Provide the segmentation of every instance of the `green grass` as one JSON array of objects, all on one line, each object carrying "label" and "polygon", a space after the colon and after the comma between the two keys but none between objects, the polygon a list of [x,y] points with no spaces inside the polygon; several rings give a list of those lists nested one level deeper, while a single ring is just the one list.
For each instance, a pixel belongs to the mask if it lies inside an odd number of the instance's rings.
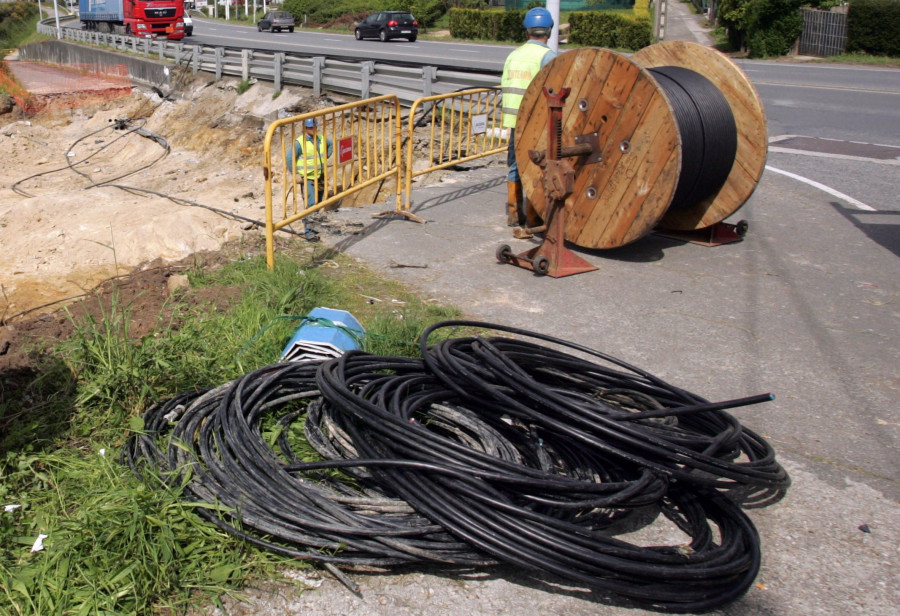
[{"label": "green grass", "polygon": [[864,53],[858,52],[856,53],[845,53],[825,58],[816,58],[813,62],[820,62],[877,66],[888,68],[900,68],[900,58],[883,56],[874,56]]},{"label": "green grass", "polygon": [[[280,253],[274,273],[266,269],[264,257],[242,257],[218,269],[196,269],[190,272],[191,290],[162,309],[154,330],[137,340],[130,328],[131,307],[114,294],[99,316],[79,319],[72,338],[40,351],[44,359],[28,380],[0,374],[0,425],[7,434],[0,441],[0,505],[21,505],[8,513],[0,509],[0,615],[182,613],[189,605],[214,604],[222,592],[232,592],[253,579],[270,576],[287,561],[227,536],[198,518],[192,505],[157,480],[140,481],[116,459],[128,435],[142,428],[141,415],[152,402],[194,389],[222,384],[258,367],[276,362],[286,341],[312,307],[323,306],[348,310],[366,326],[365,347],[372,352],[395,355],[417,355],[418,334],[432,322],[461,316],[458,310],[422,301],[400,285],[380,278],[348,258],[323,253],[294,260]],[[225,308],[188,300],[192,297],[232,298]],[[30,552],[37,535],[46,534],[43,551]],[[304,451],[301,430],[290,436],[298,451]]]},{"label": "green grass", "polygon": [[[4,55],[3,51],[17,48],[26,43],[43,40],[50,40],[47,36],[38,34],[36,28],[38,20],[37,6],[33,5],[24,11],[6,14],[6,10],[0,10],[0,58]],[[15,6],[6,4],[10,11],[15,11]],[[17,19],[21,15],[26,15],[24,19]]]}]

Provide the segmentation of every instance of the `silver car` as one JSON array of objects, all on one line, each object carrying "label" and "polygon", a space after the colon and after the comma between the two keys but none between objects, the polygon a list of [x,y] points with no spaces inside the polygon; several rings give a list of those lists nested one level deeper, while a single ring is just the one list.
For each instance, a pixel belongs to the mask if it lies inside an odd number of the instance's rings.
[{"label": "silver car", "polygon": [[258,21],[258,31],[267,30],[273,32],[279,32],[286,29],[290,32],[294,32],[295,22],[293,15],[287,11],[269,11],[263,18]]}]

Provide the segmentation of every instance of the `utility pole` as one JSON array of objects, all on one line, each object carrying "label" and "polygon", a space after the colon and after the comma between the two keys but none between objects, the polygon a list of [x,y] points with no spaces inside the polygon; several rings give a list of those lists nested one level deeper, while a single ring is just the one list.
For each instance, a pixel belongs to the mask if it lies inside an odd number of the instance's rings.
[{"label": "utility pole", "polygon": [[548,43],[549,48],[554,51],[558,51],[559,42],[560,16],[560,0],[547,0],[546,7],[552,18],[554,23]]},{"label": "utility pole", "polygon": [[57,38],[61,40],[61,31],[59,19],[58,6],[58,0],[54,0],[55,18],[57,33]]}]

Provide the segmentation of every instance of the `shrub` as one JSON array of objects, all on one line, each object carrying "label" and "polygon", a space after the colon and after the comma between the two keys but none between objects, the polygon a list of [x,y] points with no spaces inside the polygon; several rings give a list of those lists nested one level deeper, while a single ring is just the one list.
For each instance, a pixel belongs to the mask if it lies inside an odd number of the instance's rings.
[{"label": "shrub", "polygon": [[38,15],[38,8],[36,4],[31,2],[13,2],[9,3],[0,3],[0,48],[10,48],[17,47],[20,42],[35,31],[34,24]]},{"label": "shrub", "polygon": [[729,42],[734,50],[746,44],[750,57],[762,57],[785,54],[789,51],[802,31],[802,18],[799,12],[800,5],[817,4],[816,0],[737,0],[722,0],[719,9],[719,21],[727,28]]},{"label": "shrub", "polygon": [[632,50],[637,50],[650,44],[652,35],[652,26],[650,20],[645,18],[634,18],[623,14],[607,12],[574,12],[569,15],[570,34],[568,39],[573,43],[581,45]]},{"label": "shrub", "polygon": [[854,0],[850,5],[848,16],[848,29],[847,52],[863,52],[876,55],[884,55],[896,57],[900,56],[900,38],[898,34],[900,30],[900,3],[895,0]]},{"label": "shrub", "polygon": [[511,11],[460,9],[449,9],[451,35],[457,38],[522,42],[527,39],[525,30],[522,24],[526,10]]}]

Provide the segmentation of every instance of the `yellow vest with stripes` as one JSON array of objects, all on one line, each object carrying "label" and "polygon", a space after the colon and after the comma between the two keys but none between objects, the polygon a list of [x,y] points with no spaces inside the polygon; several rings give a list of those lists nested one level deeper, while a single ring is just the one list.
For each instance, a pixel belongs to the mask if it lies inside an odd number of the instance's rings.
[{"label": "yellow vest with stripes", "polygon": [[325,162],[327,158],[327,148],[326,139],[316,135],[314,144],[305,134],[298,137],[296,140],[300,148],[301,154],[297,157],[296,164],[296,168],[298,175],[302,175],[308,180],[316,179],[322,176]]},{"label": "yellow vest with stripes", "polygon": [[501,81],[502,93],[502,127],[515,128],[517,114],[524,94],[535,75],[539,72],[544,55],[550,51],[548,47],[538,44],[526,43],[510,53],[506,60]]}]

